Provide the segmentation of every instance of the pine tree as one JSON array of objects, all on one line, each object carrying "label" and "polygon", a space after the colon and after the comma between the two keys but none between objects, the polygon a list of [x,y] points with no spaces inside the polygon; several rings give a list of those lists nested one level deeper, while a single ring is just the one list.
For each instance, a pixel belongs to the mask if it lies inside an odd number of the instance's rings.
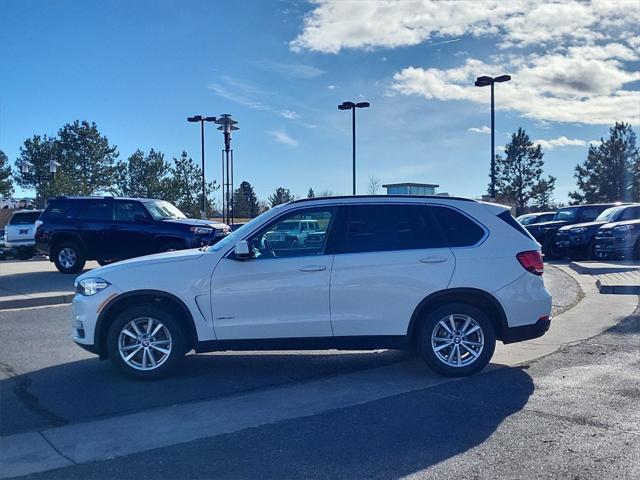
[{"label": "pine tree", "polygon": [[290,190],[282,187],[278,187],[273,194],[269,196],[269,202],[272,207],[282,204],[287,203],[294,200],[294,196],[291,195]]},{"label": "pine tree", "polygon": [[251,184],[244,180],[234,192],[234,213],[235,217],[244,218],[252,218],[258,215],[259,211],[258,202],[255,192]]},{"label": "pine tree", "polygon": [[313,198],[315,197],[315,193],[313,189],[314,188],[309,188],[307,196],[307,198]]},{"label": "pine tree", "polygon": [[[173,164],[170,168],[170,178],[165,199],[175,204],[181,211],[190,216],[196,218],[200,217],[200,213],[202,206],[202,170],[184,150],[179,157],[173,159]],[[212,213],[215,205],[210,198],[211,193],[217,189],[216,181],[205,183],[205,193],[207,200],[207,213]]]},{"label": "pine tree", "polygon": [[542,151],[540,145],[534,145],[524,130],[520,127],[517,132],[512,134],[511,141],[505,146],[505,157],[496,154],[496,189],[498,196],[515,202],[517,215],[523,213],[533,199],[541,196],[550,197],[555,185],[555,180],[552,176],[545,180],[542,176],[544,163]]},{"label": "pine tree", "polygon": [[0,149],[0,198],[5,197],[9,197],[13,194],[14,190],[13,185],[11,168],[9,164],[8,159],[5,153]]},{"label": "pine tree", "polygon": [[575,168],[575,177],[577,181],[578,190],[569,194],[570,198],[576,203],[591,203],[617,201],[640,201],[640,156],[636,141],[636,135],[629,124],[617,123],[610,130],[610,135],[607,140],[601,139],[600,146],[591,145],[586,160]]},{"label": "pine tree", "polygon": [[[64,189],[62,176],[59,171],[53,179],[50,174],[50,161],[56,158],[56,139],[46,136],[34,135],[32,138],[26,139],[20,149],[20,154],[15,163],[16,171],[15,178],[16,184],[24,189],[31,189],[35,190],[36,198],[36,207],[40,208],[44,207],[47,199],[67,193]],[[21,168],[24,161],[30,164],[28,175],[23,174]]]},{"label": "pine tree", "polygon": [[164,154],[152,148],[147,155],[141,150],[137,150],[128,158],[126,162],[121,161],[117,163],[116,184],[113,190],[117,195],[136,197],[164,199],[170,194],[171,187],[169,174],[171,170],[171,166],[164,158]]}]

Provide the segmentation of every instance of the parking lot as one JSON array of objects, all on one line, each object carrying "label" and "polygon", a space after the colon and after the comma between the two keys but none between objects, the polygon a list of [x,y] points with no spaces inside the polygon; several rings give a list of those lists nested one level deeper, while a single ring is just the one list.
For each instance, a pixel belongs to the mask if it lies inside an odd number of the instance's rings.
[{"label": "parking lot", "polygon": [[[69,340],[69,305],[0,311],[1,438],[4,447],[44,438],[63,452],[63,461],[44,452],[40,462],[29,461],[30,469],[22,470],[11,449],[5,449],[6,476],[66,467],[43,475],[64,478],[104,478],[101,462],[108,461],[109,478],[134,459],[135,469],[144,467],[152,479],[160,464],[151,460],[155,454],[165,459],[190,458],[190,462],[159,463],[179,478],[195,476],[199,464],[205,477],[251,476],[260,457],[264,460],[265,477],[274,477],[286,462],[285,476],[345,477],[449,474],[469,463],[476,466],[489,462],[507,476],[515,475],[517,462],[506,468],[494,455],[526,434],[530,440],[508,450],[510,459],[529,448],[541,453],[561,444],[569,448],[576,436],[609,441],[623,451],[637,448],[637,416],[629,403],[637,396],[638,374],[630,359],[637,355],[638,323],[633,314],[638,297],[598,294],[591,276],[572,274],[564,267],[547,266],[545,281],[554,296],[554,326],[545,338],[497,348],[492,367],[484,375],[456,381],[437,376],[408,353],[394,351],[340,352],[229,352],[188,356],[179,372],[164,381],[140,382],[124,377],[109,364],[80,349]],[[598,398],[611,395],[620,406],[615,414],[598,412],[595,400],[578,406],[578,391],[595,391]],[[566,471],[566,459],[556,454],[549,471]],[[321,468],[328,456],[347,454],[343,462],[332,461],[331,471]],[[575,345],[625,319],[625,323],[599,338]],[[254,453],[251,461],[232,463],[247,447]],[[296,451],[296,461],[282,462],[282,451]],[[620,338],[613,357],[607,356],[605,346]],[[153,440],[135,432],[144,421]],[[476,452],[493,448],[492,457],[482,461]],[[192,449],[208,451],[206,467]],[[397,460],[380,462],[382,448]],[[631,467],[615,464],[618,471],[629,476]],[[562,426],[563,434],[554,439],[551,432]],[[606,457],[613,447],[598,453]],[[324,446],[313,449],[314,439]],[[595,448],[593,441],[580,448]]]}]

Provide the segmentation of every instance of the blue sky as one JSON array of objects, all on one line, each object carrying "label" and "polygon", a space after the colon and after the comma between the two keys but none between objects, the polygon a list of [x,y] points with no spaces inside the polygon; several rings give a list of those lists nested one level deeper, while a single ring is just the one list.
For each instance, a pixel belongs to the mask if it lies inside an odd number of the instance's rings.
[{"label": "blue sky", "polygon": [[[512,74],[513,82],[497,86],[496,143],[504,146],[510,133],[522,126],[545,150],[546,172],[557,177],[556,200],[567,201],[567,193],[575,187],[572,168],[586,157],[589,142],[605,136],[614,120],[630,121],[637,128],[640,117],[638,2],[492,2],[394,2],[181,1],[73,1],[3,0],[0,4],[0,148],[14,161],[24,140],[36,133],[53,135],[62,124],[78,119],[93,121],[119,150],[122,159],[137,149],[157,148],[170,158],[185,150],[196,159],[200,157],[199,128],[186,122],[187,115],[231,113],[240,123],[235,137],[236,181],[249,180],[263,199],[280,185],[301,196],[309,189],[351,193],[351,131],[349,115],[335,107],[344,100],[369,101],[372,107],[358,112],[358,192],[365,193],[371,174],[384,183],[407,181],[441,184],[441,191],[474,198],[486,192],[489,158],[489,91],[471,86],[476,75]],[[207,130],[207,177],[219,179],[222,136],[210,126]]]}]

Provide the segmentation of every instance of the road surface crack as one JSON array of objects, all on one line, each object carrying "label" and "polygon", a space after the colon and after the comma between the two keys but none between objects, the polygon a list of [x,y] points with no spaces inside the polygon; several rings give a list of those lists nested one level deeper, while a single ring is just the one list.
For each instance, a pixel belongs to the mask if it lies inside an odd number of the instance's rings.
[{"label": "road surface crack", "polygon": [[50,426],[56,427],[65,425],[69,423],[67,420],[50,411],[40,404],[39,399],[30,391],[31,381],[27,375],[19,375],[10,365],[0,362],[0,371],[4,373],[13,384],[12,390],[21,403],[29,410],[35,413],[46,420]]}]

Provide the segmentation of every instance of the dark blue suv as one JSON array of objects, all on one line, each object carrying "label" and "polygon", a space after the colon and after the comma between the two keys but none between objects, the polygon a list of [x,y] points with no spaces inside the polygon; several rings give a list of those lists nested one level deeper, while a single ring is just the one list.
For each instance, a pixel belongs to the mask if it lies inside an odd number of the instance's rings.
[{"label": "dark blue suv", "polygon": [[51,201],[36,223],[36,248],[49,256],[61,273],[75,273],[81,271],[87,260],[96,260],[102,265],[118,260],[167,251],[199,247],[214,244],[229,233],[229,227],[223,223],[188,218],[170,202],[153,199],[106,197],[59,197]]}]

